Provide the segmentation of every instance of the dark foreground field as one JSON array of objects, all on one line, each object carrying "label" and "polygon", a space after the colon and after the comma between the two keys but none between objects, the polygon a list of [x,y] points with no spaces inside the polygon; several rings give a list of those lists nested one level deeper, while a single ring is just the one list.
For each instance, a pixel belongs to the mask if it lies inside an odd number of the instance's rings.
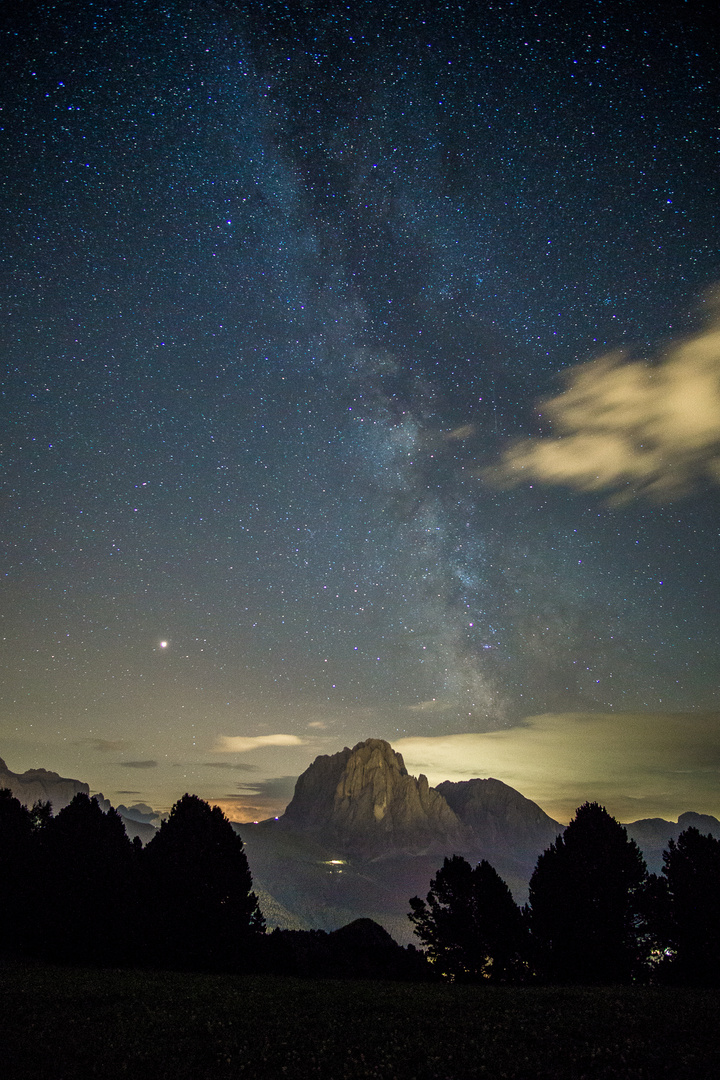
[{"label": "dark foreground field", "polygon": [[67,1080],[93,1077],[171,1080],[295,1078],[411,1080],[459,1080],[466,1077],[513,1078],[667,1078],[695,1080],[720,1076],[720,1042],[716,991],[651,988],[593,989],[533,988],[523,989],[358,982],[309,981],[279,977],[237,977],[5,967],[0,970],[0,1070],[5,1080]]}]

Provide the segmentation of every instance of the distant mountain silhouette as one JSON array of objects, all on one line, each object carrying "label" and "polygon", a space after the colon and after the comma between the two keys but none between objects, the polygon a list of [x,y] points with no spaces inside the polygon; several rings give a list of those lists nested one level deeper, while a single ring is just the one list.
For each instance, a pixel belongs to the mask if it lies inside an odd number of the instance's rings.
[{"label": "distant mountain silhouette", "polygon": [[4,760],[0,757],[0,788],[9,788],[17,799],[24,805],[31,807],[38,801],[51,802],[54,814],[70,803],[77,793],[89,794],[89,784],[77,780],[61,777],[58,773],[49,771],[43,768],[31,769],[21,774],[14,773],[9,770]]},{"label": "distant mountain silhouette", "polygon": [[[58,773],[41,768],[27,770],[20,775],[9,770],[4,760],[0,757],[0,788],[9,788],[15,797],[24,805],[30,808],[38,801],[51,803],[52,811],[54,815],[70,803],[77,793],[90,794],[89,784],[78,780],[61,777]],[[137,835],[145,845],[157,831],[154,826],[121,814],[127,834],[132,839]],[[101,793],[94,796],[103,811],[107,812],[111,804]]]},{"label": "distant mountain silhouette", "polygon": [[649,870],[658,874],[662,869],[663,863],[662,855],[670,839],[676,840],[683,831],[691,827],[696,828],[702,834],[710,834],[720,840],[720,821],[713,816],[691,812],[686,812],[680,815],[677,823],[659,818],[640,819],[625,826],[630,837],[635,840],[642,851]]},{"label": "distant mountain silhouette", "polygon": [[445,781],[437,785],[436,791],[444,797],[463,825],[472,830],[475,840],[488,850],[493,849],[506,852],[512,850],[518,858],[533,858],[552,843],[563,830],[563,826],[549,816],[535,803],[520,794],[517,790],[494,778],[455,782]]}]

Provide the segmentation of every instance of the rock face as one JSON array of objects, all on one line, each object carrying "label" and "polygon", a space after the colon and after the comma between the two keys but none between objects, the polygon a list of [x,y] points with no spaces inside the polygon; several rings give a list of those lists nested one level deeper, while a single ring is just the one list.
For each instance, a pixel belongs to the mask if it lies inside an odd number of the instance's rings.
[{"label": "rock face", "polygon": [[55,773],[41,768],[28,770],[21,774],[15,774],[8,769],[4,760],[0,758],[0,788],[9,788],[13,794],[22,804],[31,807],[38,801],[50,801],[54,814],[70,803],[77,793],[89,794],[89,785],[74,779],[64,778]]},{"label": "rock face", "polygon": [[436,789],[444,798],[462,823],[470,828],[479,842],[487,849],[513,850],[519,858],[529,854],[536,855],[550,845],[563,830],[563,826],[547,815],[537,804],[526,798],[513,788],[496,779],[490,778],[456,782],[444,781]]},{"label": "rock face", "polygon": [[441,794],[429,786],[426,776],[413,777],[408,774],[401,756],[385,740],[369,739],[334,755],[318,757],[298,780],[294,796],[281,820],[285,827],[322,834],[349,852],[371,855],[399,849],[412,853],[448,850],[452,845],[462,843],[467,831]]}]

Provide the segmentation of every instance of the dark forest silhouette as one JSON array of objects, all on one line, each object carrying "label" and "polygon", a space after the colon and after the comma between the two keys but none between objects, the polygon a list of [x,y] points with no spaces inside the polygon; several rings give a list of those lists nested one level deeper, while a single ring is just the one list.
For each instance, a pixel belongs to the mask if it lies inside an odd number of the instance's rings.
[{"label": "dark forest silhouette", "polygon": [[443,976],[465,981],[533,982],[598,985],[650,981],[704,985],[720,985],[720,841],[691,827],[668,845],[662,875],[648,874],[640,850],[621,825],[597,802],[582,805],[564,833],[540,856],[530,882],[529,903],[521,912],[496,872],[484,861],[473,870],[459,855],[446,860],[432,882],[426,901],[413,897],[410,916],[434,966]]},{"label": "dark forest silhouette", "polygon": [[146,848],[128,839],[120,816],[112,809],[104,813],[95,799],[80,793],[53,818],[49,804],[39,804],[29,811],[6,789],[0,790],[0,950],[5,953],[59,963],[225,972],[267,971],[278,974],[405,979],[428,977],[426,960],[414,947],[401,948],[379,924],[362,918],[336,931],[278,931],[265,935],[265,922],[254,893],[243,842],[221,810],[190,794],[181,797]]},{"label": "dark forest silhouette", "polygon": [[192,795],[182,796],[147,847],[129,840],[117,811],[103,812],[96,800],[80,793],[54,817],[47,802],[27,809],[5,788],[0,791],[0,949],[4,954],[62,963],[235,972],[264,971],[277,974],[405,979],[442,978],[465,982],[610,984],[647,981],[714,986],[720,984],[720,841],[689,827],[665,850],[662,874],[648,874],[641,852],[626,830],[596,802],[582,805],[568,827],[539,858],[530,882],[529,904],[521,911],[501,877],[485,859],[474,868],[458,854],[446,859],[431,882],[426,899],[412,898],[409,917],[426,952],[398,945],[382,926],[362,918],[336,931],[265,930],[242,841],[221,810]]},{"label": "dark forest silhouette", "polygon": [[264,933],[264,922],[255,897],[243,843],[221,811],[189,794],[180,799],[147,848],[128,839],[120,816],[112,808],[105,814],[94,799],[80,793],[53,818],[46,804],[27,811],[6,789],[0,795],[0,864],[3,868],[1,929],[3,945],[23,954],[57,962],[145,966],[200,970],[249,970],[256,962],[257,943]]}]

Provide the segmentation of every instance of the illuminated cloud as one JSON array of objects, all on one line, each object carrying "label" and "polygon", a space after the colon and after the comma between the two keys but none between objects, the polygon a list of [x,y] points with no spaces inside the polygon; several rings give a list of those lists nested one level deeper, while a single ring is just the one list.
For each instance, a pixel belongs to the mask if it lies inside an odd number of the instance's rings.
[{"label": "illuminated cloud", "polygon": [[430,783],[494,777],[514,787],[560,821],[568,821],[576,807],[586,800],[598,800],[624,821],[653,816],[674,817],[688,809],[720,816],[720,713],[661,714],[625,713],[566,713],[530,717],[520,726],[496,731],[433,737],[413,737],[393,741],[394,748],[402,754],[409,773],[427,775]]},{"label": "illuminated cloud", "polygon": [[297,736],[286,734],[273,734],[273,735],[249,737],[243,736],[219,736],[213,749],[217,752],[236,753],[244,753],[259,748],[271,746],[302,746],[306,741]]},{"label": "illuminated cloud", "polygon": [[471,437],[475,432],[476,429],[474,424],[464,424],[444,433],[442,437],[447,441],[461,441]]},{"label": "illuminated cloud", "polygon": [[243,793],[229,793],[209,800],[214,805],[218,805],[230,820],[237,822],[247,822],[280,816],[293,795],[297,778],[293,776],[271,778],[254,784],[243,785]]},{"label": "illuminated cloud", "polygon": [[705,329],[692,337],[674,342],[661,358],[651,363],[626,360],[620,351],[576,367],[565,373],[566,391],[539,404],[541,415],[552,422],[556,435],[519,440],[505,452],[500,464],[484,471],[483,477],[501,486],[530,481],[565,485],[581,491],[608,491],[616,503],[641,495],[657,499],[680,495],[705,482],[720,483],[720,312],[713,298],[713,315]]}]

